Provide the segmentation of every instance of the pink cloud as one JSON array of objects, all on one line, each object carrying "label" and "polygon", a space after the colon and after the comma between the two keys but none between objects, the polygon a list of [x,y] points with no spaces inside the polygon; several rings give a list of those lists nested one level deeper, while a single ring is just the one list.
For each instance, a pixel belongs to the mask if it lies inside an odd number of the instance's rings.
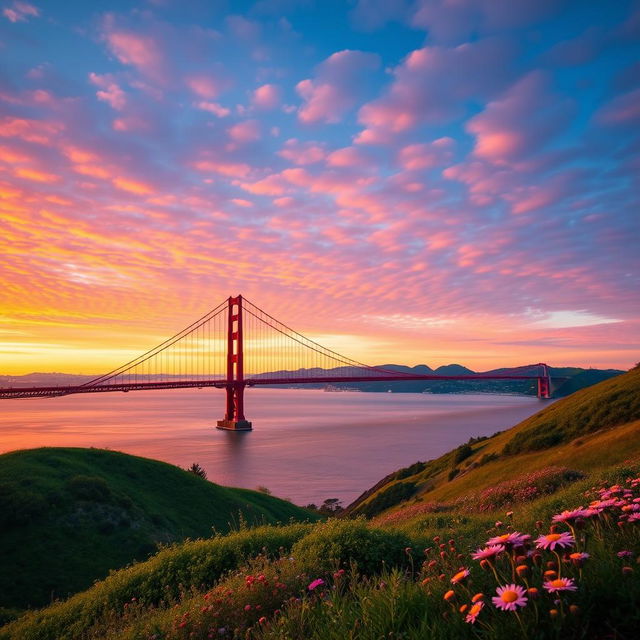
[{"label": "pink cloud", "polygon": [[251,171],[251,167],[245,163],[224,162],[208,160],[204,160],[193,163],[193,167],[198,170],[204,172],[214,172],[225,176],[237,178],[244,178],[248,176]]},{"label": "pink cloud", "polygon": [[291,138],[285,142],[284,147],[277,153],[282,157],[298,165],[304,165],[316,163],[322,161],[326,155],[324,144],[311,141],[302,142],[295,138]]},{"label": "pink cloud", "polygon": [[257,120],[247,120],[236,124],[227,129],[227,132],[230,138],[235,142],[239,144],[245,144],[259,140],[261,136],[260,125]]},{"label": "pink cloud", "polygon": [[274,205],[280,208],[289,208],[295,204],[294,198],[288,197],[280,197],[273,200]]},{"label": "pink cloud", "polygon": [[40,13],[38,8],[26,2],[15,1],[12,6],[3,10],[3,13],[8,20],[14,23],[17,22],[26,21],[31,17],[39,17]]},{"label": "pink cloud", "polygon": [[407,145],[400,150],[398,154],[398,163],[406,170],[420,170],[429,169],[446,164],[450,161],[453,155],[453,149],[455,145],[454,140],[448,137],[442,137],[430,143],[416,144]]},{"label": "pink cloud", "polygon": [[201,98],[207,99],[211,99],[217,96],[223,89],[223,84],[216,78],[207,74],[199,74],[189,76],[185,79],[185,83],[190,90]]},{"label": "pink cloud", "polygon": [[355,105],[363,87],[363,80],[367,75],[379,68],[380,60],[377,54],[367,53],[360,51],[344,50],[333,54],[319,65],[316,69],[315,78],[303,80],[296,85],[296,90],[305,102],[298,111],[299,120],[307,124],[319,122],[334,123],[340,122],[345,113]]},{"label": "pink cloud", "polygon": [[255,90],[252,96],[252,104],[260,109],[267,110],[276,108],[280,102],[280,91],[276,85],[270,84],[265,84]]},{"label": "pink cloud", "polygon": [[65,128],[62,124],[52,122],[6,116],[0,120],[0,137],[17,137],[29,142],[45,145],[51,144],[54,137]]},{"label": "pink cloud", "polygon": [[4,145],[0,145],[0,161],[10,164],[19,164],[32,162],[33,158],[25,153],[20,149]]},{"label": "pink cloud", "polygon": [[129,30],[125,30],[115,27],[112,19],[108,18],[106,22],[105,39],[111,51],[122,64],[133,66],[144,75],[149,77],[156,81],[165,82],[165,60],[161,47],[154,37]]},{"label": "pink cloud", "polygon": [[362,152],[360,149],[350,146],[339,149],[331,153],[327,157],[326,162],[327,166],[333,167],[354,168],[365,168],[373,166],[373,159]]},{"label": "pink cloud", "polygon": [[195,105],[200,109],[211,113],[215,115],[220,118],[226,117],[231,113],[230,109],[226,108],[222,106],[218,103],[209,102],[205,101],[201,101]]},{"label": "pink cloud", "polygon": [[231,202],[238,206],[245,208],[253,207],[254,203],[245,199],[236,198],[232,198]]},{"label": "pink cloud", "polygon": [[259,195],[280,196],[286,194],[290,189],[290,183],[279,174],[273,174],[261,180],[251,183],[237,183],[241,188],[247,192]]},{"label": "pink cloud", "polygon": [[595,116],[596,121],[605,125],[622,125],[631,124],[640,121],[640,88],[614,98],[598,111]]},{"label": "pink cloud", "polygon": [[384,144],[394,138],[396,134],[408,131],[422,123],[432,123],[439,124],[451,121],[464,113],[465,102],[472,98],[487,98],[506,86],[513,75],[512,61],[515,57],[513,44],[505,40],[494,38],[465,44],[455,47],[432,46],[412,51],[393,71],[394,81],[382,97],[362,106],[358,115],[358,121],[366,127],[354,140],[360,144]]},{"label": "pink cloud", "polygon": [[562,99],[550,92],[546,76],[541,72],[532,72],[520,80],[498,99],[488,104],[484,111],[467,122],[466,129],[477,137],[473,155],[488,160],[496,164],[503,164],[517,160],[538,150],[551,138],[562,131],[569,121],[573,110],[573,104],[567,99]]},{"label": "pink cloud", "polygon": [[113,108],[117,110],[122,110],[126,105],[126,94],[114,80],[112,74],[101,75],[91,72],[89,76],[91,83],[101,88],[101,90],[96,92],[98,99],[108,103]]},{"label": "pink cloud", "polygon": [[113,179],[114,186],[124,191],[138,195],[148,195],[154,192],[153,188],[147,184],[139,181],[124,177],[117,177]]},{"label": "pink cloud", "polygon": [[112,124],[112,129],[119,132],[148,131],[152,130],[152,123],[142,115],[132,114],[115,119]]}]

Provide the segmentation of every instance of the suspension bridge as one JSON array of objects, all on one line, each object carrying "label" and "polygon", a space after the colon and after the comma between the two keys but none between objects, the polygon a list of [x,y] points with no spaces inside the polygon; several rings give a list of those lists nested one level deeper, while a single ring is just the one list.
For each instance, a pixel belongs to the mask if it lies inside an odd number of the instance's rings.
[{"label": "suspension bridge", "polygon": [[244,392],[246,387],[269,385],[327,384],[376,381],[455,380],[537,380],[537,396],[549,399],[551,391],[549,368],[543,363],[509,370],[465,375],[422,375],[367,365],[345,357],[307,338],[274,318],[239,294],[229,298],[183,330],[137,358],[110,372],[78,385],[48,387],[0,388],[0,399],[63,396],[73,394],[212,387],[226,390],[226,407],[224,417],[216,423],[219,430],[246,431],[253,429],[244,412]]}]

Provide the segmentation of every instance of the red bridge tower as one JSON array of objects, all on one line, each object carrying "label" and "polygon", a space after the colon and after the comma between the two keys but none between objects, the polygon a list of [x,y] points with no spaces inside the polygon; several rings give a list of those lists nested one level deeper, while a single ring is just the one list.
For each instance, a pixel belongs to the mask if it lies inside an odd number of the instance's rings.
[{"label": "red bridge tower", "polygon": [[244,418],[244,391],[245,387],[243,365],[243,324],[242,295],[236,297],[229,297],[228,302],[227,356],[226,401],[226,411],[224,419],[217,422],[217,428],[222,430],[241,431],[252,431],[252,424]]}]

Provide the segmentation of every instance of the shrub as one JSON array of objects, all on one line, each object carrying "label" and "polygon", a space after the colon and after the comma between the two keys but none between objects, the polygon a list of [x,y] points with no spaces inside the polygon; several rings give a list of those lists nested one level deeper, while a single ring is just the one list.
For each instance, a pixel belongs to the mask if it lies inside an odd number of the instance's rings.
[{"label": "shrub", "polygon": [[473,450],[471,446],[467,443],[458,447],[454,452],[454,454],[452,466],[456,467],[455,466],[469,457],[473,454]]},{"label": "shrub", "polygon": [[193,463],[190,467],[187,468],[187,471],[204,479],[207,479],[207,474],[205,470],[197,463]]},{"label": "shrub", "polygon": [[301,569],[318,573],[327,572],[340,568],[347,568],[354,562],[363,574],[371,574],[380,570],[384,565],[389,566],[401,565],[407,561],[406,548],[411,546],[410,539],[399,533],[370,528],[363,518],[352,520],[331,519],[317,526],[306,536],[294,544],[291,552]]},{"label": "shrub", "polygon": [[31,520],[44,514],[46,510],[47,506],[45,502],[38,494],[7,484],[2,484],[0,487],[0,524],[4,527],[16,526],[26,524]]},{"label": "shrub", "polygon": [[102,502],[107,502],[111,497],[111,491],[109,486],[103,478],[91,476],[77,475],[67,481],[66,488],[74,497],[78,499]]}]

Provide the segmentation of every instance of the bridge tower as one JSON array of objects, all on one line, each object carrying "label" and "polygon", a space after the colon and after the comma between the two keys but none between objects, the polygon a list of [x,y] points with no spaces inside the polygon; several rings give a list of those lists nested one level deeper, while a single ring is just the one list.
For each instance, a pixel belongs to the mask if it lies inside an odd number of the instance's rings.
[{"label": "bridge tower", "polygon": [[551,382],[550,378],[549,369],[546,364],[540,363],[538,366],[542,368],[542,376],[538,377],[538,391],[537,396],[541,399],[549,399],[551,396]]},{"label": "bridge tower", "polygon": [[236,297],[228,297],[227,351],[226,404],[225,418],[217,422],[217,428],[222,430],[241,431],[252,431],[252,424],[244,418],[244,391],[245,387],[243,365],[243,320],[242,295]]}]

